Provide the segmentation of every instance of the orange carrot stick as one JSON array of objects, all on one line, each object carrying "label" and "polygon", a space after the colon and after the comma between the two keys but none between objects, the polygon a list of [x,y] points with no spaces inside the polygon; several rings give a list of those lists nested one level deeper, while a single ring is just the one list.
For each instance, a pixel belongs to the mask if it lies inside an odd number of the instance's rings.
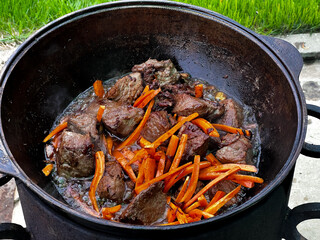
[{"label": "orange carrot stick", "polygon": [[181,201],[184,202],[186,202],[190,200],[195,191],[197,186],[199,173],[200,167],[200,156],[198,155],[197,154],[194,158],[194,166],[191,177],[190,183],[187,190],[185,195],[184,196]]},{"label": "orange carrot stick", "polygon": [[150,115],[151,111],[152,108],[154,104],[154,100],[152,100],[149,105],[142,120],[141,121],[138,126],[130,136],[115,149],[120,149],[124,147],[125,146],[130,145],[135,142],[138,138],[142,130]]},{"label": "orange carrot stick", "polygon": [[167,222],[170,223],[174,222],[174,221],[176,218],[176,210],[172,209],[168,209],[167,216]]},{"label": "orange carrot stick", "polygon": [[96,164],[94,177],[91,183],[89,193],[89,197],[92,203],[93,208],[99,213],[99,211],[97,203],[95,193],[96,195],[96,190],[101,179],[104,173],[105,169],[105,156],[103,152],[101,151],[99,151],[95,153],[95,156]]},{"label": "orange carrot stick", "polygon": [[104,95],[104,90],[103,85],[101,80],[96,80],[93,85],[94,90],[95,94],[99,97],[103,97]]},{"label": "orange carrot stick", "polygon": [[224,196],[226,195],[226,193],[222,191],[217,191],[216,193],[207,206],[205,210],[211,206],[219,200]]},{"label": "orange carrot stick", "polygon": [[53,169],[53,164],[47,164],[42,170],[42,172],[46,175],[44,176],[48,176],[51,172]]},{"label": "orange carrot stick", "polygon": [[182,199],[186,192],[187,187],[189,182],[189,178],[191,177],[187,176],[187,178],[186,178],[184,183],[176,199],[176,202],[181,202]]},{"label": "orange carrot stick", "polygon": [[248,137],[251,138],[252,134],[253,133],[249,130],[243,130],[239,128],[236,128],[229,126],[221,124],[212,124],[216,129],[231,133],[243,135]]},{"label": "orange carrot stick", "polygon": [[161,151],[160,154],[160,158],[158,164],[156,176],[157,177],[163,174],[164,172],[165,165],[166,159],[166,154],[165,156],[164,152]]},{"label": "orange carrot stick", "polygon": [[102,213],[105,214],[113,214],[117,212],[121,209],[121,205],[120,204],[112,207],[106,207],[102,208]]},{"label": "orange carrot stick", "polygon": [[100,122],[102,118],[105,108],[105,106],[101,105],[100,106],[98,110],[97,117],[97,122]]},{"label": "orange carrot stick", "polygon": [[133,182],[137,181],[136,180],[136,177],[130,165],[127,166],[128,161],[127,160],[123,155],[122,153],[118,151],[114,151],[113,154],[113,155],[120,164],[125,171]]},{"label": "orange carrot stick", "polygon": [[162,143],[172,136],[178,129],[180,129],[185,122],[190,121],[199,116],[199,114],[197,113],[193,113],[179,122],[169,130],[154,141],[151,145],[145,147],[151,147],[156,148],[162,144],[160,143]]},{"label": "orange carrot stick", "polygon": [[239,171],[240,169],[240,167],[235,167],[224,173],[220,176],[216,178],[210,182],[196,194],[194,195],[192,199],[191,199],[186,203],[185,203],[183,208],[187,208],[189,206],[198,199],[198,197],[206,192],[213,186],[230,175],[235,173]]},{"label": "orange carrot stick", "polygon": [[47,137],[43,140],[44,143],[48,141],[50,139],[55,135],[66,128],[67,128],[68,124],[67,122],[62,122],[64,123],[59,124],[53,131],[49,133]]},{"label": "orange carrot stick", "polygon": [[[183,171],[184,172],[178,173],[174,175],[169,179],[165,185],[163,192],[168,192],[173,185],[185,176],[191,173],[193,170],[194,165],[192,165],[188,167]],[[206,168],[211,165],[210,162],[206,161],[202,161],[204,162],[200,162],[200,169]]]},{"label": "orange carrot stick", "polygon": [[199,202],[197,202],[199,201],[195,202],[188,207],[184,210],[186,212],[184,213],[189,213],[193,210],[201,206]]},{"label": "orange carrot stick", "polygon": [[146,159],[144,159],[140,165],[139,168],[138,176],[136,180],[135,188],[139,187],[142,183],[143,184],[144,179],[145,167]]},{"label": "orange carrot stick", "polygon": [[[151,93],[149,89],[149,85],[147,85],[144,89],[142,93],[136,100],[133,105],[133,107],[137,107],[144,99],[147,95],[147,93],[149,94]],[[152,91],[154,91],[153,89]]]},{"label": "orange carrot stick", "polygon": [[154,91],[150,94],[147,95],[137,107],[138,108],[143,108],[158,94],[161,90],[160,88],[156,90],[151,90],[148,92]]},{"label": "orange carrot stick", "polygon": [[219,133],[218,132],[211,123],[206,120],[207,119],[202,118],[199,118],[192,120],[192,123],[196,125],[202,129],[205,133],[212,137],[220,137]]},{"label": "orange carrot stick", "polygon": [[207,160],[210,161],[212,166],[221,165],[220,161],[211,153],[209,153],[206,157]]},{"label": "orange carrot stick", "polygon": [[200,98],[203,96],[203,84],[197,84],[195,87],[195,97]]},{"label": "orange carrot stick", "polygon": [[172,135],[170,139],[166,153],[167,157],[171,159],[171,161],[174,156],[176,152],[178,146],[179,140],[179,139],[176,135]]},{"label": "orange carrot stick", "polygon": [[177,168],[162,175],[158,177],[154,178],[150,181],[143,184],[136,189],[135,190],[137,194],[144,190],[154,183],[161,181],[175,173],[180,171],[184,169],[192,164],[193,163],[189,162]]},{"label": "orange carrot stick", "polygon": [[130,165],[137,161],[141,162],[144,157],[148,155],[147,149],[146,151],[143,147],[142,149],[138,150],[134,156],[127,164],[128,165]]},{"label": "orange carrot stick", "polygon": [[256,167],[252,165],[243,164],[239,164],[227,163],[229,164],[224,164],[213,166],[211,166],[207,168],[201,170],[200,174],[206,172],[221,172],[229,170],[235,167],[239,167],[242,171],[252,172],[256,172],[258,171]]},{"label": "orange carrot stick", "polygon": [[225,205],[225,203],[232,199],[240,190],[241,189],[241,185],[239,185],[239,186],[229,193],[223,197],[215,203],[206,209],[205,212],[212,214],[215,214],[221,207]]},{"label": "orange carrot stick", "polygon": [[152,143],[150,142],[141,136],[139,140],[138,139],[138,144],[143,148],[146,146],[150,145]]},{"label": "orange carrot stick", "polygon": [[144,172],[145,180],[147,182],[151,181],[154,177],[155,176],[156,164],[155,160],[151,158],[148,158],[144,161],[146,161],[145,166],[145,170],[144,168],[145,174]]},{"label": "orange carrot stick", "polygon": [[181,209],[179,208],[176,214],[178,220],[180,224],[184,224],[188,223],[188,221],[187,217]]},{"label": "orange carrot stick", "polygon": [[208,203],[205,197],[203,196],[205,195],[201,195],[198,199],[199,204],[200,202],[201,207],[205,207],[209,204]]},{"label": "orange carrot stick", "polygon": [[235,180],[233,179],[232,181],[241,185],[244,187],[249,188],[253,188],[255,184],[253,184],[255,183],[251,181],[239,180]]},{"label": "orange carrot stick", "polygon": [[188,139],[188,135],[186,134],[182,134],[179,145],[174,158],[172,162],[171,166],[169,170],[170,171],[178,167],[180,163],[182,157],[185,150],[186,144]]},{"label": "orange carrot stick", "polygon": [[106,141],[106,144],[107,142],[106,147],[107,149],[109,154],[112,155],[113,141],[110,135],[106,138],[105,137]]},{"label": "orange carrot stick", "polygon": [[[254,176],[249,175],[233,174],[226,178],[226,179],[230,180],[241,181],[249,181],[255,183],[260,183],[260,184],[264,182],[264,181],[262,178]],[[222,172],[203,172],[199,174],[199,179],[202,180],[211,180],[216,178],[223,174]]]}]

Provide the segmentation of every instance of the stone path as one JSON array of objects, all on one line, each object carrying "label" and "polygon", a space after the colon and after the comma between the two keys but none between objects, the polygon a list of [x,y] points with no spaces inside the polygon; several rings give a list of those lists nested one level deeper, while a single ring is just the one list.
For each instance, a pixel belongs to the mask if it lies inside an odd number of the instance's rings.
[{"label": "stone path", "polygon": [[[305,59],[310,59],[304,65],[300,78],[300,82],[306,97],[306,102],[320,106],[320,61],[316,60],[320,55],[320,34],[313,35],[312,39],[306,35],[298,35],[282,37],[296,46]],[[320,160],[307,157],[300,155],[296,165],[292,188],[288,206],[292,208],[301,204],[311,202],[320,202],[320,182],[319,178],[320,164]],[[15,183],[12,179],[6,186],[0,188],[0,222],[9,222],[12,215],[12,222],[25,226],[23,215],[17,192],[14,191],[15,187]],[[298,226],[299,231],[308,239],[313,240],[320,239],[320,219],[315,220],[306,221]],[[316,144],[320,144],[320,120],[309,118],[308,123],[307,141]],[[0,46],[0,69],[2,68],[6,60],[10,57],[14,50],[13,46]]]}]

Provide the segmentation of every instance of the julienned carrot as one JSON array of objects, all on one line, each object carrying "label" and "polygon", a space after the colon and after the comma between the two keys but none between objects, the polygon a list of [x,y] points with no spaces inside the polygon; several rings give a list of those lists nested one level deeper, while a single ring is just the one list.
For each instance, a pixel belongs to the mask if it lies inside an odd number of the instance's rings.
[{"label": "julienned carrot", "polygon": [[239,180],[231,180],[234,182],[239,184],[244,187],[249,188],[253,188],[255,184],[255,183],[251,181]]},{"label": "julienned carrot", "polygon": [[64,123],[59,124],[53,131],[49,133],[45,139],[43,141],[44,143],[48,141],[50,139],[55,135],[66,128],[67,128],[68,124],[67,122],[62,122]]},{"label": "julienned carrot", "polygon": [[105,108],[105,106],[101,105],[100,106],[98,110],[97,117],[97,122],[100,122],[102,118]]},{"label": "julienned carrot", "polygon": [[181,201],[184,202],[186,202],[190,200],[195,191],[197,186],[199,173],[200,167],[200,157],[199,155],[195,155],[194,160],[194,165],[190,181],[190,183],[186,192],[184,196]]},{"label": "julienned carrot", "polygon": [[156,164],[155,160],[151,158],[148,158],[144,161],[146,161],[144,171],[145,171],[144,175],[145,177],[145,181],[147,182],[151,181],[154,177],[155,176]]},{"label": "julienned carrot", "polygon": [[209,218],[214,217],[214,215],[206,212],[204,211],[202,211],[202,215],[205,219]]},{"label": "julienned carrot", "polygon": [[124,157],[129,161],[133,159],[135,155],[136,154],[132,152],[128,147],[125,147],[120,150],[118,151],[121,152]]},{"label": "julienned carrot", "polygon": [[239,185],[239,186],[229,193],[223,197],[215,203],[206,209],[205,212],[209,213],[214,215],[221,207],[225,205],[225,203],[232,199],[240,190],[241,189],[241,185]]},{"label": "julienned carrot", "polygon": [[177,202],[181,202],[182,199],[185,194],[189,181],[190,177],[188,176],[187,176],[183,185],[175,201]]},{"label": "julienned carrot", "polygon": [[[256,183],[260,183],[260,184],[264,182],[262,178],[254,176],[249,175],[233,174],[226,178],[228,180],[244,181],[248,181]],[[200,180],[211,180],[216,178],[223,174],[222,172],[200,172],[199,177]]]},{"label": "julienned carrot", "polygon": [[93,85],[94,90],[95,94],[99,97],[103,97],[104,95],[104,90],[103,85],[101,80],[96,80]]},{"label": "julienned carrot", "polygon": [[193,210],[201,206],[199,202],[198,201],[192,204],[188,207],[185,209],[184,208],[185,213],[189,213]]},{"label": "julienned carrot", "polygon": [[205,207],[209,204],[208,203],[205,197],[203,196],[205,195],[201,195],[198,199],[199,204],[200,202],[201,207]]},{"label": "julienned carrot", "polygon": [[103,134],[103,141],[106,148],[109,154],[112,155],[113,141],[110,135],[107,137],[106,138]]},{"label": "julienned carrot", "polygon": [[178,146],[179,140],[179,139],[176,135],[172,135],[170,139],[166,153],[167,157],[171,159],[171,161],[174,156],[176,152]]},{"label": "julienned carrot", "polygon": [[151,144],[151,142],[150,142],[141,136],[139,140],[138,139],[138,144],[143,148],[146,146]]},{"label": "julienned carrot", "polygon": [[165,156],[164,152],[161,151],[160,154],[160,158],[158,162],[158,164],[156,176],[157,177],[163,174],[164,172],[165,165],[166,161],[166,154]]},{"label": "julienned carrot", "polygon": [[205,210],[211,206],[219,200],[224,196],[226,195],[226,193],[222,191],[217,191],[216,193],[207,206]]},{"label": "julienned carrot", "polygon": [[205,119],[203,118],[199,118],[192,120],[192,123],[196,125],[202,129],[205,133],[212,137],[220,137],[220,136],[217,130],[214,128],[212,124]]},{"label": "julienned carrot", "polygon": [[221,124],[212,124],[216,129],[231,133],[243,135],[248,137],[251,138],[252,134],[253,133],[249,130],[245,130],[238,128],[236,128],[229,126]]},{"label": "julienned carrot", "polygon": [[169,170],[170,171],[178,167],[180,163],[180,162],[185,150],[187,141],[188,139],[188,135],[186,134],[182,134],[175,156],[172,162],[171,166]]},{"label": "julienned carrot", "polygon": [[184,204],[183,208],[187,208],[189,206],[198,199],[198,197],[205,193],[206,192],[213,186],[230,175],[231,175],[239,171],[240,171],[240,167],[235,167],[224,173],[220,176],[216,178],[210,182],[203,188],[193,196],[193,198],[188,201],[188,202]]},{"label": "julienned carrot", "polygon": [[199,114],[197,113],[193,113],[179,122],[169,130],[154,141],[151,145],[145,147],[151,147],[156,148],[160,146],[161,144],[162,143],[172,136],[178,129],[180,129],[185,122],[190,121],[199,116]]},{"label": "julienned carrot", "polygon": [[136,181],[135,188],[139,187],[142,183],[143,184],[144,179],[144,175],[145,171],[144,172],[145,166],[145,160],[147,159],[144,159],[141,164],[140,163],[138,175]]},{"label": "julienned carrot", "polygon": [[168,209],[167,216],[167,222],[170,223],[174,222],[174,221],[176,218],[176,210],[174,209]]},{"label": "julienned carrot", "polygon": [[179,208],[176,214],[178,220],[180,224],[184,224],[188,223],[188,221],[187,217],[182,210],[180,211],[179,212]]},{"label": "julienned carrot", "polygon": [[93,208],[99,213],[99,211],[97,203],[95,193],[96,195],[96,190],[101,179],[104,173],[105,169],[105,156],[103,152],[101,151],[99,151],[95,153],[95,156],[96,164],[94,177],[91,183],[89,193],[89,197],[92,203]]},{"label": "julienned carrot", "polygon": [[220,161],[211,153],[209,153],[206,157],[207,160],[210,161],[212,166],[221,165]]},{"label": "julienned carrot", "polygon": [[[172,222],[163,224],[159,224],[159,226],[166,226],[177,225],[181,223],[179,221],[176,221]],[[188,224],[189,223],[197,221],[200,221],[201,219],[202,218],[197,218],[187,217]]]},{"label": "julienned carrot", "polygon": [[129,165],[130,165],[137,161],[141,162],[143,158],[147,155],[148,155],[147,149],[146,151],[143,147],[142,149],[138,150],[135,154],[133,158],[126,164]]},{"label": "julienned carrot", "polygon": [[242,164],[236,164],[230,163],[228,164],[224,164],[213,166],[211,166],[202,170],[201,170],[200,174],[206,172],[221,172],[229,170],[235,167],[239,167],[242,171],[253,172],[257,173],[256,172],[258,171],[256,167],[252,165]]},{"label": "julienned carrot", "polygon": [[[151,90],[148,92],[154,91],[150,94],[148,94],[137,107],[138,108],[144,108],[153,98],[154,100],[154,98],[161,90],[160,88],[156,90]],[[147,95],[147,93],[145,94]]]},{"label": "julienned carrot", "polygon": [[147,85],[144,89],[140,96],[137,98],[133,105],[133,107],[137,107],[143,100],[147,95],[147,93],[150,94],[149,85]]},{"label": "julienned carrot", "polygon": [[102,214],[113,214],[117,212],[121,209],[121,205],[120,204],[113,207],[106,207],[102,208]]},{"label": "julienned carrot", "polygon": [[149,105],[142,120],[141,121],[138,126],[130,136],[115,149],[120,149],[124,147],[125,146],[133,144],[138,138],[142,130],[150,115],[151,111],[152,108],[154,104],[154,100],[152,100]]},{"label": "julienned carrot", "polygon": [[199,84],[195,85],[195,97],[200,98],[203,96],[203,84]]},{"label": "julienned carrot", "polygon": [[[185,176],[191,173],[193,170],[194,165],[190,165],[192,166],[187,167],[183,172],[172,175],[172,176],[166,183],[163,192],[168,192],[173,185]],[[211,165],[210,162],[206,161],[202,161],[204,162],[200,162],[200,169],[206,168],[210,166]]]},{"label": "julienned carrot", "polygon": [[144,190],[154,183],[161,181],[175,173],[184,169],[192,164],[193,163],[189,162],[177,168],[162,175],[158,177],[154,178],[150,181],[143,184],[136,189],[135,190],[137,194]]},{"label": "julienned carrot", "polygon": [[42,170],[42,172],[46,175],[44,176],[48,176],[51,172],[53,169],[53,164],[47,164]]},{"label": "julienned carrot", "polygon": [[127,165],[128,162],[126,158],[124,157],[122,153],[116,150],[116,151],[113,152],[113,155],[120,164],[125,171],[133,182],[137,181],[136,180],[136,178],[135,174],[132,169],[131,166]]},{"label": "julienned carrot", "polygon": [[108,207],[102,208],[102,217],[105,219],[109,220],[113,218],[116,212],[117,212],[121,209],[121,205],[117,205],[113,207]]}]

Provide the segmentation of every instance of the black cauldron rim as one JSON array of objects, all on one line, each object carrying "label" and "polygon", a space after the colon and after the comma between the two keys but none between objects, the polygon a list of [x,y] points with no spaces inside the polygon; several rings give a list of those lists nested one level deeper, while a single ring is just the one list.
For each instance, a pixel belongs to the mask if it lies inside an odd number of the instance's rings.
[{"label": "black cauldron rim", "polygon": [[302,61],[300,56],[300,67],[293,69],[289,66],[279,53],[270,43],[271,38],[262,36],[242,26],[238,23],[222,15],[203,8],[181,3],[162,1],[120,1],[101,4],[82,9],[66,15],[50,23],[39,30],[27,39],[15,52],[6,63],[1,72],[1,76],[5,76],[1,82],[1,93],[2,93],[9,75],[15,65],[32,46],[40,39],[44,37],[49,33],[70,22],[83,17],[100,12],[110,11],[125,7],[139,7],[168,8],[172,10],[185,11],[191,14],[197,14],[211,19],[229,27],[240,33],[252,41],[266,52],[277,64],[288,79],[292,79],[289,83],[294,95],[297,105],[301,107],[298,111],[298,125],[295,139],[294,146],[286,163],[278,174],[276,178],[259,193],[241,205],[229,211],[214,218],[188,224],[172,226],[142,226],[119,223],[99,219],[83,213],[78,212],[72,209],[67,205],[55,199],[38,186],[30,181],[27,176],[15,161],[13,156],[5,140],[1,123],[1,138],[8,157],[7,161],[11,161],[12,169],[8,169],[8,173],[18,178],[44,200],[54,208],[62,210],[65,213],[70,214],[80,219],[85,219],[91,221],[92,223],[102,225],[108,227],[121,228],[129,230],[150,230],[183,229],[187,227],[196,227],[206,223],[218,221],[232,216],[249,208],[268,196],[286,177],[294,166],[302,148],[306,134],[307,118],[307,114],[305,100],[299,83],[298,78],[302,65]]}]

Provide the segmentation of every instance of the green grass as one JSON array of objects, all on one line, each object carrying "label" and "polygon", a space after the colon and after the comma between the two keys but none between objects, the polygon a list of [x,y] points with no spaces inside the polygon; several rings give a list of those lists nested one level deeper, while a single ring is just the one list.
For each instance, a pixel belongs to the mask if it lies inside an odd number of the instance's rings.
[{"label": "green grass", "polygon": [[[315,32],[320,30],[320,0],[176,0],[176,1],[188,3],[207,8],[222,14],[259,33],[264,34],[279,34],[290,33]],[[113,0],[16,0],[0,0],[0,41],[4,42],[17,41],[21,41],[28,37],[33,32],[49,22],[61,16],[73,11],[89,6],[104,2],[109,2]]]}]

